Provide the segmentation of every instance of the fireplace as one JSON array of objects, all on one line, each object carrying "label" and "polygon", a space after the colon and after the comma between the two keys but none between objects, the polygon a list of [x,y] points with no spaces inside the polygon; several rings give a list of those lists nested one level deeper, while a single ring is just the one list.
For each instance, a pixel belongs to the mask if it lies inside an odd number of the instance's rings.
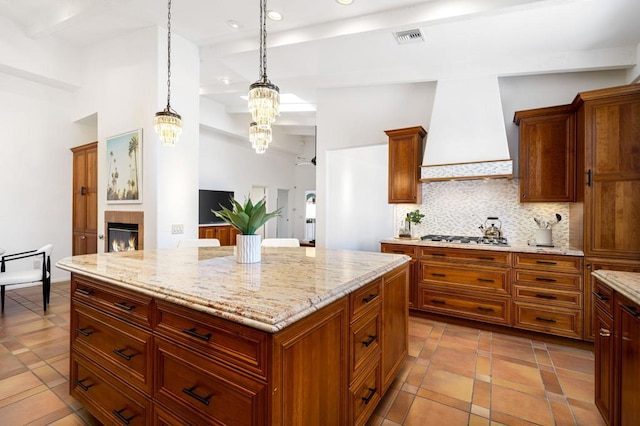
[{"label": "fireplace", "polygon": [[144,213],[133,211],[105,211],[105,252],[131,251],[143,249],[144,237]]}]

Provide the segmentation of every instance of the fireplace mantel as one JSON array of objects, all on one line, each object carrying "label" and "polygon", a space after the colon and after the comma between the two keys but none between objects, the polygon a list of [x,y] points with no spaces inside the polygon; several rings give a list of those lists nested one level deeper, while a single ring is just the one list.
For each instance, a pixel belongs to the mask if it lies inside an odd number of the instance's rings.
[{"label": "fireplace mantel", "polygon": [[[104,225],[105,233],[109,223],[113,223],[138,224],[138,243],[137,247],[139,251],[144,249],[144,212],[140,211],[105,211],[105,227]],[[108,242],[108,238],[105,238],[105,252],[109,252]]]}]

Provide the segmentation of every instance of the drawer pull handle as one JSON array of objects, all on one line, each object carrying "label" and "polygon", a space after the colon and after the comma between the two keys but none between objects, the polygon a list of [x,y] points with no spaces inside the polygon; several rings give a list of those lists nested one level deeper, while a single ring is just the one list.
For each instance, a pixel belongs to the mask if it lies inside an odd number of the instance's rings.
[{"label": "drawer pull handle", "polygon": [[125,348],[121,349],[114,349],[113,352],[114,353],[126,360],[129,361],[135,356],[138,354],[136,353],[132,353],[134,354],[128,355],[124,354],[124,350],[125,351],[129,348]]},{"label": "drawer pull handle", "polygon": [[597,292],[593,292],[593,295],[597,297],[599,300],[604,301],[608,301],[609,299],[609,297],[601,294]]},{"label": "drawer pull handle", "polygon": [[535,319],[538,321],[550,323],[554,323],[558,322],[556,320],[542,317],[536,317]]},{"label": "drawer pull handle", "polygon": [[203,397],[195,393],[194,391],[197,387],[198,386],[193,386],[190,388],[183,388],[182,391],[186,394],[195,399],[203,404],[208,406],[210,403],[209,399],[210,400],[213,395],[211,394],[205,397]]},{"label": "drawer pull handle", "polygon": [[599,335],[602,337],[610,337],[611,335],[611,331],[603,328],[601,328],[599,332]]},{"label": "drawer pull handle", "polygon": [[376,393],[377,392],[377,388],[373,387],[375,388],[368,388],[369,394],[365,397],[360,398],[363,400],[365,405],[367,405],[371,400]]},{"label": "drawer pull handle", "polygon": [[196,327],[189,329],[183,329],[182,332],[202,340],[209,341],[211,337],[211,333],[204,335],[196,332]]},{"label": "drawer pull handle", "polygon": [[446,304],[446,301],[437,299],[432,299],[431,302],[435,304],[442,304],[442,305]]},{"label": "drawer pull handle", "polygon": [[623,305],[621,303],[620,307],[628,313],[635,317],[640,317],[640,313],[635,306]]},{"label": "drawer pull handle", "polygon": [[479,306],[478,305],[477,310],[485,312],[494,312],[496,311],[492,308],[488,307]]},{"label": "drawer pull handle", "polygon": [[557,282],[557,280],[556,279],[541,277],[536,277],[535,279],[536,281],[549,282]]},{"label": "drawer pull handle", "polygon": [[377,335],[369,335],[369,339],[366,341],[362,341],[363,346],[368,347],[377,339]]},{"label": "drawer pull handle", "polygon": [[124,302],[114,302],[114,305],[120,308],[128,311],[132,311],[135,307],[135,305],[126,305],[126,303]]},{"label": "drawer pull handle", "polygon": [[112,410],[112,413],[120,420],[124,423],[124,424],[129,425],[131,420],[135,418],[135,414],[132,416],[128,418],[125,417],[121,414],[127,409],[126,407],[120,410]]},{"label": "drawer pull handle", "polygon": [[404,254],[404,251],[403,250],[399,250],[396,249],[391,251],[394,253],[401,254]]},{"label": "drawer pull handle", "polygon": [[447,275],[440,273],[432,273],[430,274],[434,277],[444,277]]},{"label": "drawer pull handle", "polygon": [[492,261],[495,260],[495,257],[487,256],[478,256],[477,259],[480,260]]},{"label": "drawer pull handle", "polygon": [[361,300],[365,303],[368,303],[375,299],[378,295],[376,294],[369,294],[369,296],[365,298],[364,298]]},{"label": "drawer pull handle", "polygon": [[493,279],[477,278],[477,281],[482,282],[490,283],[494,283],[496,281]]},{"label": "drawer pull handle", "polygon": [[546,261],[538,260],[536,262],[537,264],[550,265],[557,265],[557,262],[550,261]]},{"label": "drawer pull handle", "polygon": [[557,296],[551,295],[540,294],[536,294],[535,297],[538,298],[550,300],[557,300]]},{"label": "drawer pull handle", "polygon": [[93,292],[93,291],[88,290],[79,288],[77,288],[76,291],[81,294],[84,295],[88,296],[94,293]]},{"label": "drawer pull handle", "polygon": [[444,253],[432,253],[432,256],[446,257],[446,254]]},{"label": "drawer pull handle", "polygon": [[84,391],[88,391],[93,385],[94,384],[84,385],[85,380],[86,381],[90,379],[89,378],[87,378],[80,380],[76,380],[75,383],[77,385]]},{"label": "drawer pull handle", "polygon": [[76,329],[77,332],[86,337],[88,337],[96,332],[94,331],[85,331],[92,329],[89,327],[83,327],[85,328],[80,328]]}]

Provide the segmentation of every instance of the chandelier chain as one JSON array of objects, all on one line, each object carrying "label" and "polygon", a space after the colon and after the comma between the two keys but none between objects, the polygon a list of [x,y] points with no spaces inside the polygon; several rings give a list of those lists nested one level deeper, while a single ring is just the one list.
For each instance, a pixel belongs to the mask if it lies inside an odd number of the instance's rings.
[{"label": "chandelier chain", "polygon": [[167,110],[170,111],[170,102],[171,80],[171,0],[168,0],[168,8],[167,41],[168,46],[167,53],[168,51],[167,66],[167,70],[168,68],[167,75],[168,75],[167,80]]},{"label": "chandelier chain", "polygon": [[266,40],[267,35],[266,26],[266,16],[267,0],[261,0],[260,15],[261,26],[260,31],[260,75],[263,82],[268,82],[267,73]]}]

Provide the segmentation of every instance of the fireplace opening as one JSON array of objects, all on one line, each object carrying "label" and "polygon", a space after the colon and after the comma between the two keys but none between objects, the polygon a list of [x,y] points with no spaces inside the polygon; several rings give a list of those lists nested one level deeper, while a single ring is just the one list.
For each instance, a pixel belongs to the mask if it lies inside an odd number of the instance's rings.
[{"label": "fireplace opening", "polygon": [[137,224],[123,223],[107,223],[107,232],[108,238],[107,247],[109,252],[133,251],[138,250],[138,243],[139,225]]}]

